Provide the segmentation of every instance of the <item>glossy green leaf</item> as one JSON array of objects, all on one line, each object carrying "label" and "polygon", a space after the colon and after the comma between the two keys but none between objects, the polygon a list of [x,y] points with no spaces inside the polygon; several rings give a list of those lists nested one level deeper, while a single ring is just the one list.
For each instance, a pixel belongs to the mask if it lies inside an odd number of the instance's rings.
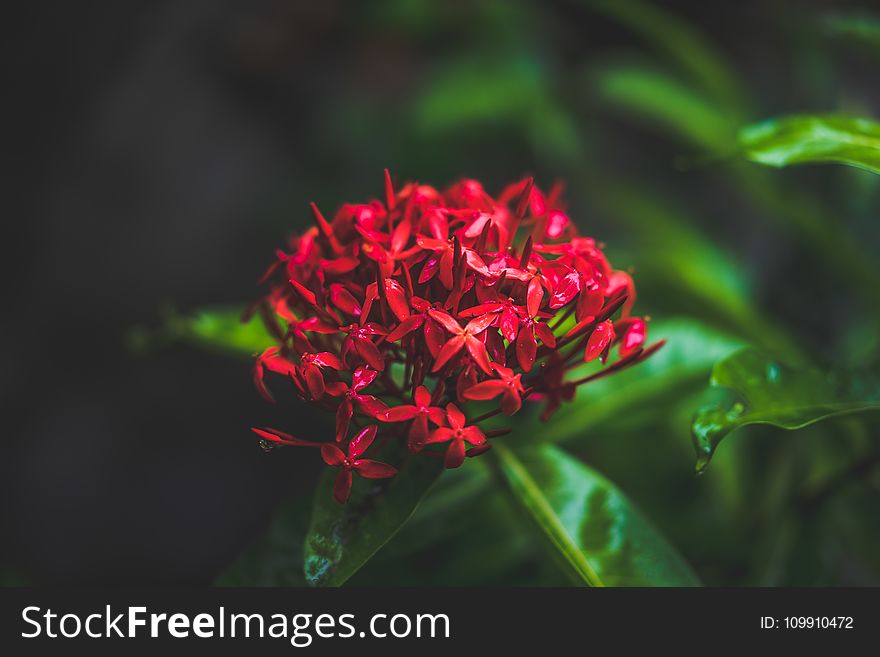
[{"label": "glossy green leaf", "polygon": [[693,420],[693,439],[698,458],[697,470],[705,469],[720,441],[737,428],[751,424],[767,424],[790,430],[800,428],[830,417],[859,412],[880,410],[880,382],[872,377],[829,373],[803,368],[796,369],[785,365],[755,349],[745,349],[721,361],[714,367],[710,382],[711,386],[729,389],[729,397],[718,404],[701,409]]},{"label": "glossy green leaf", "polygon": [[633,506],[613,483],[558,448],[547,445],[517,450],[499,446],[493,450],[504,478],[515,500],[529,513],[576,583],[593,586],[695,586],[700,584],[691,568],[677,552]]},{"label": "glossy green leaf", "polygon": [[387,480],[368,480],[355,477],[354,487],[347,504],[341,505],[334,500],[332,492],[335,470],[328,470],[316,490],[310,525],[305,544],[305,575],[307,583],[314,586],[340,586],[370,559],[387,541],[391,539],[414,512],[422,499],[442,472],[443,468],[441,460],[422,457],[407,459],[400,467],[399,475]]},{"label": "glossy green leaf", "polygon": [[696,388],[705,380],[718,360],[740,349],[743,345],[742,341],[690,319],[679,318],[650,322],[648,334],[651,342],[664,338],[668,343],[650,358],[634,367],[606,378],[581,386],[573,403],[564,405],[550,421],[541,427],[540,435],[547,441],[558,442],[572,441],[588,435],[592,430],[617,416],[625,415],[640,408],[652,405],[659,407],[658,402],[668,395],[680,395],[683,389]]},{"label": "glossy green leaf", "polygon": [[772,119],[743,128],[739,134],[739,143],[750,160],[773,167],[783,167],[796,164],[831,162],[846,164],[880,174],[880,123],[867,118],[838,115],[796,115]]},{"label": "glossy green leaf", "polygon": [[130,347],[136,351],[145,351],[165,344],[183,341],[192,343],[206,348],[244,356],[249,356],[262,351],[277,342],[267,329],[262,319],[256,315],[246,321],[242,321],[243,307],[227,307],[202,309],[189,316],[180,315],[173,311],[166,311],[163,323],[158,329],[150,330],[139,327],[130,332],[128,339]]}]

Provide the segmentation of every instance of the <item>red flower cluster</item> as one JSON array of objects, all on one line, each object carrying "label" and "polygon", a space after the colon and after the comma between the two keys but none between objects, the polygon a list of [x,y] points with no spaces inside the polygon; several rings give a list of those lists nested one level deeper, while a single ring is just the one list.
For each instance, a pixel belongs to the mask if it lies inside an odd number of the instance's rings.
[{"label": "red flower cluster", "polygon": [[[287,378],[298,397],[336,414],[335,442],[304,441],[274,429],[255,429],[265,447],[293,445],[319,448],[326,464],[339,468],[334,495],[341,504],[349,498],[353,473],[366,478],[387,478],[396,475],[395,467],[361,457],[373,443],[382,422],[382,440],[401,438],[410,452],[442,457],[447,468],[459,467],[466,457],[484,453],[498,432],[483,433],[478,424],[499,413],[514,415],[527,397],[545,402],[544,420],[573,395],[577,386],[645,359],[663,343],[645,349],[646,321],[630,315],[635,296],[634,282],[628,273],[613,270],[595,240],[578,236],[560,198],[560,185],[545,195],[528,179],[512,184],[493,199],[476,180],[462,180],[442,194],[432,187],[409,182],[396,192],[386,170],[385,201],[343,205],[329,222],[312,203],[315,226],[291,240],[289,252],[281,252],[260,280],[273,282],[268,295],[256,306],[279,341],[256,358],[254,382],[265,399],[273,400],[266,384],[267,372]],[[566,381],[566,373],[584,361],[600,360],[604,365],[617,344],[617,361],[580,380]],[[472,400],[500,399],[499,407],[469,422],[459,407]],[[356,436],[348,440],[352,423],[358,427]]]}]

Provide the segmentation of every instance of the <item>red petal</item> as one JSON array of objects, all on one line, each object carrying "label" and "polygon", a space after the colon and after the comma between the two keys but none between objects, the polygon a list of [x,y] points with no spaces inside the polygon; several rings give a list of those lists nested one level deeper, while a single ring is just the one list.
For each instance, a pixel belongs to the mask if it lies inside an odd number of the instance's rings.
[{"label": "red petal", "polygon": [[512,389],[508,388],[502,398],[501,405],[501,409],[504,414],[509,416],[514,414],[520,410],[522,403],[521,397]]},{"label": "red petal", "polygon": [[430,407],[428,411],[428,417],[431,422],[438,426],[444,426],[446,423],[446,415],[442,408],[434,407]]},{"label": "red petal", "polygon": [[325,392],[332,396],[337,397],[345,393],[348,389],[348,385],[342,382],[325,382]]},{"label": "red petal", "polygon": [[533,317],[538,313],[543,297],[544,291],[539,278],[536,276],[531,279],[528,285],[527,298],[527,305],[529,317]]},{"label": "red petal", "polygon": [[413,419],[418,413],[418,408],[415,406],[401,406],[397,407],[391,407],[383,416],[384,421],[393,423],[407,421]]},{"label": "red petal", "polygon": [[378,375],[378,371],[373,369],[365,368],[360,368],[355,370],[352,376],[352,389],[354,392],[358,392],[373,382]]},{"label": "red petal", "polygon": [[521,367],[525,372],[529,372],[532,368],[536,359],[537,344],[534,336],[531,330],[526,329],[520,331],[516,343],[516,349],[517,359]]},{"label": "red petal", "polygon": [[622,310],[622,315],[627,317],[636,299],[636,293],[634,283],[630,275],[625,272],[619,271],[614,271],[608,278],[608,284],[605,293],[606,297],[611,298],[619,294],[624,293],[628,296]]},{"label": "red petal", "polygon": [[414,399],[416,406],[421,408],[428,407],[431,402],[431,394],[429,390],[424,386],[418,386],[414,394]]},{"label": "red petal", "polygon": [[353,410],[351,400],[346,396],[341,402],[337,410],[336,417],[336,441],[341,442],[347,434],[351,418],[353,414]]},{"label": "red petal", "polygon": [[549,303],[549,308],[554,309],[562,307],[568,303],[580,292],[581,286],[581,277],[577,271],[572,271],[561,279],[555,288]]},{"label": "red petal", "polygon": [[646,337],[646,323],[641,319],[636,318],[631,321],[625,331],[619,349],[619,353],[620,357],[628,356],[639,348],[644,344]]},{"label": "red petal", "polygon": [[446,215],[443,211],[438,209],[429,213],[428,218],[428,223],[430,231],[436,241],[441,241],[445,242],[448,238],[448,232],[449,230]]},{"label": "red petal", "polygon": [[505,338],[511,343],[515,341],[517,337],[520,324],[520,319],[516,313],[516,312],[509,308],[505,308],[501,315],[500,326]]},{"label": "red petal", "polygon": [[425,319],[423,315],[410,315],[401,321],[399,325],[386,336],[386,341],[390,342],[394,342],[400,339],[409,333],[417,329],[423,323]]},{"label": "red petal", "polygon": [[490,360],[485,346],[483,342],[477,338],[469,335],[466,339],[466,344],[468,351],[480,368],[488,375],[492,373]]},{"label": "red petal", "polygon": [[388,407],[381,400],[371,395],[362,395],[357,397],[358,408],[366,415],[372,418],[378,419],[383,417],[388,410]]},{"label": "red petal", "polygon": [[487,328],[496,320],[496,316],[493,314],[486,314],[471,320],[464,329],[472,335],[479,334]]},{"label": "red petal", "polygon": [[432,371],[437,372],[454,356],[465,346],[465,338],[458,336],[454,336],[445,343],[439,351]]},{"label": "red petal", "polygon": [[500,311],[504,308],[504,305],[496,301],[489,301],[458,312],[459,317],[465,318],[470,317],[476,317],[488,313],[496,313]]},{"label": "red petal", "polygon": [[464,397],[471,400],[486,400],[494,398],[503,393],[509,388],[502,380],[493,379],[481,382],[470,387],[462,393]]},{"label": "red petal", "polygon": [[596,327],[590,337],[585,348],[584,361],[588,362],[595,359],[601,354],[614,338],[614,331],[612,321],[606,320]]},{"label": "red petal", "polygon": [[356,351],[366,363],[376,370],[380,371],[384,370],[385,364],[380,351],[373,342],[367,339],[355,339],[354,346]]},{"label": "red petal", "polygon": [[535,322],[533,325],[536,337],[540,339],[542,343],[551,348],[555,348],[556,344],[556,338],[546,323],[540,322]]},{"label": "red petal", "polygon": [[365,427],[352,438],[348,448],[348,455],[350,459],[356,459],[366,451],[375,439],[378,429],[377,425],[370,425]]},{"label": "red petal", "polygon": [[313,364],[307,364],[303,366],[303,373],[309,392],[314,400],[319,400],[323,397],[325,389],[323,377],[318,367]]},{"label": "red petal", "polygon": [[428,318],[425,322],[423,330],[426,344],[432,357],[435,359],[445,343],[446,334],[443,328],[436,322],[432,319]]},{"label": "red petal", "polygon": [[409,306],[404,289],[398,282],[392,279],[386,278],[384,284],[388,304],[395,316],[401,321],[409,316]]},{"label": "red petal", "polygon": [[602,308],[604,301],[604,296],[599,288],[595,288],[588,290],[586,289],[582,291],[577,303],[576,312],[576,318],[578,322],[594,316],[598,314]]},{"label": "red petal", "polygon": [[465,426],[466,419],[463,413],[453,403],[449,403],[446,407],[447,418],[452,429],[460,429]]},{"label": "red petal", "polygon": [[361,305],[351,293],[344,287],[337,283],[330,285],[330,300],[333,305],[351,316],[359,316],[361,313]]},{"label": "red petal", "polygon": [[445,427],[441,427],[436,429],[425,439],[424,443],[427,444],[442,443],[451,440],[455,434],[451,429]]},{"label": "red petal", "polygon": [[346,469],[342,469],[337,475],[334,482],[334,497],[338,503],[345,504],[349,497],[352,486],[352,474],[350,470]]},{"label": "red petal", "polygon": [[276,444],[309,447],[316,447],[321,446],[326,443],[303,440],[289,434],[270,428],[261,429],[257,428],[251,428],[251,430],[262,438]]},{"label": "red petal", "polygon": [[432,309],[428,311],[429,316],[436,321],[451,333],[458,334],[462,332],[462,328],[458,322],[450,315],[444,311]]},{"label": "red petal", "polygon": [[423,448],[428,431],[428,423],[425,415],[420,415],[412,422],[408,435],[408,448],[411,452],[415,453],[419,451]]},{"label": "red petal", "polygon": [[444,464],[446,468],[451,469],[460,467],[464,461],[465,457],[465,445],[463,440],[458,439],[451,441],[444,458]]},{"label": "red petal", "polygon": [[321,260],[321,266],[324,272],[329,274],[338,275],[344,274],[352,271],[361,263],[357,258],[349,257],[341,257],[333,260]]},{"label": "red petal", "polygon": [[391,249],[392,253],[400,253],[406,246],[411,234],[412,225],[410,220],[404,220],[395,227],[391,240]]},{"label": "red petal", "polygon": [[321,446],[321,455],[326,464],[333,466],[338,466],[344,463],[345,455],[336,445],[330,443],[323,443]]},{"label": "red petal", "polygon": [[442,254],[440,258],[439,277],[442,284],[447,290],[451,290],[453,286],[453,251],[451,248],[447,248]]},{"label": "red petal", "polygon": [[329,352],[321,352],[315,355],[314,362],[317,365],[329,367],[336,370],[344,370],[344,366],[340,359],[335,355]]},{"label": "red petal", "polygon": [[418,280],[419,284],[423,284],[432,279],[439,269],[440,258],[435,255],[426,260]]},{"label": "red petal", "polygon": [[465,257],[467,265],[470,269],[474,270],[485,276],[489,276],[490,274],[489,270],[482,258],[474,251],[470,249],[465,250]]},{"label": "red petal", "polygon": [[393,477],[398,473],[397,469],[390,465],[373,460],[366,459],[357,461],[352,464],[355,471],[362,477],[370,479],[384,479]]},{"label": "red petal", "polygon": [[315,294],[309,290],[300,283],[295,280],[291,279],[290,282],[302,297],[309,303],[314,306],[316,306],[317,302]]},{"label": "red petal", "polygon": [[492,215],[484,212],[479,212],[464,232],[464,236],[471,239],[479,236],[487,222],[491,219]]},{"label": "red petal", "polygon": [[464,440],[473,445],[478,445],[485,442],[486,438],[482,431],[477,426],[470,426],[463,429],[462,433]]},{"label": "red petal", "polygon": [[271,403],[276,402],[266,386],[264,380],[264,369],[261,363],[257,361],[254,366],[252,375],[254,384],[261,396],[267,401]]},{"label": "red petal", "polygon": [[570,222],[569,218],[563,213],[557,210],[554,210],[549,213],[549,218],[545,233],[549,237],[554,239],[560,237]]}]

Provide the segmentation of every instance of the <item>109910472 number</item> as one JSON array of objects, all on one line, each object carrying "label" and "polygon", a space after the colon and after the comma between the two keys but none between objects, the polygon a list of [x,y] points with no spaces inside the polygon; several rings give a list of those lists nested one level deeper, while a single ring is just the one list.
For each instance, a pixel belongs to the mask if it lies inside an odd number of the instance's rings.
[{"label": "109910472 number", "polygon": [[853,629],[853,618],[846,616],[789,616],[782,619],[782,626],[788,629]]}]

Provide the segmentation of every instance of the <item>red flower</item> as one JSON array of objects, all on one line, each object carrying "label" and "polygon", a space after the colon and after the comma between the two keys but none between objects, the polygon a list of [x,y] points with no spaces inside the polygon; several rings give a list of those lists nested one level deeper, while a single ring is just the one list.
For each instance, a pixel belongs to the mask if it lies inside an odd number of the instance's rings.
[{"label": "red flower", "polygon": [[465,426],[466,420],[464,415],[454,404],[448,403],[446,412],[449,427],[439,427],[426,439],[425,444],[432,444],[450,442],[446,452],[444,462],[446,468],[458,468],[464,461],[466,448],[465,443],[473,445],[483,445],[486,441],[486,437],[477,426]]},{"label": "red flower", "polygon": [[334,497],[340,504],[344,504],[348,499],[352,486],[352,472],[356,473],[362,477],[370,479],[383,479],[392,477],[397,474],[397,469],[390,465],[373,460],[359,458],[374,441],[377,431],[377,425],[371,425],[363,429],[349,442],[347,455],[333,443],[325,443],[321,445],[321,454],[324,461],[330,466],[340,468],[334,483]]},{"label": "red flower", "polygon": [[[342,206],[329,222],[312,203],[313,226],[290,240],[285,250],[279,250],[260,280],[270,286],[263,300],[253,307],[277,341],[256,357],[253,376],[257,389],[268,401],[267,372],[287,378],[298,397],[336,416],[335,443],[345,441],[353,419],[361,426],[379,420],[384,441],[397,441],[416,454],[427,444],[449,442],[444,459],[448,467],[458,467],[466,456],[479,456],[491,447],[478,424],[496,414],[514,415],[527,399],[546,402],[543,420],[575,394],[576,387],[642,361],[663,343],[646,346],[646,321],[631,315],[636,291],[630,274],[613,269],[594,238],[578,236],[557,183],[546,196],[529,178],[510,184],[494,199],[477,180],[462,180],[443,193],[428,185],[409,183],[397,188],[386,170],[383,199]],[[336,487],[336,499],[347,499],[353,471],[365,476],[393,476],[394,468],[360,458],[378,431],[375,425],[352,440],[346,454],[334,443],[312,443],[271,429],[254,429],[267,449],[279,445],[319,446],[326,462],[341,468]],[[497,399],[500,405],[465,427],[465,416],[453,403]],[[570,379],[582,353],[585,361],[599,360],[607,366],[581,379]]]},{"label": "red flower", "polygon": [[325,384],[321,370],[322,367],[329,367],[339,371],[344,369],[342,362],[338,357],[329,352],[321,352],[317,353],[305,353],[301,354],[300,359],[301,363],[297,371],[300,377],[304,380],[313,400],[319,400],[323,397],[325,389]]},{"label": "red flower", "polygon": [[487,380],[476,384],[466,389],[462,395],[468,400],[486,400],[495,398],[502,394],[501,409],[505,415],[513,415],[521,408],[522,400],[521,396],[525,391],[521,381],[522,374],[514,374],[513,370],[493,363],[493,368],[500,378]]},{"label": "red flower", "polygon": [[442,346],[438,354],[432,371],[437,372],[455,355],[465,347],[479,367],[487,374],[491,374],[491,367],[487,350],[484,343],[477,336],[488,328],[495,320],[494,315],[485,314],[470,321],[465,327],[461,327],[459,323],[446,312],[435,310],[430,310],[429,315],[454,336]]},{"label": "red flower", "polygon": [[446,423],[445,414],[442,408],[431,405],[431,394],[425,386],[419,386],[416,390],[414,396],[415,405],[402,405],[388,409],[383,416],[384,421],[392,423],[413,420],[408,435],[408,446],[411,451],[418,451],[422,447],[428,431],[428,420],[438,426],[442,426]]},{"label": "red flower", "polygon": [[388,408],[379,399],[371,395],[361,395],[360,391],[374,381],[378,375],[377,371],[366,368],[360,368],[353,373],[351,387],[342,382],[333,383],[327,386],[327,392],[333,396],[342,398],[337,409],[336,420],[336,441],[341,443],[348,431],[349,424],[353,415],[355,404],[367,417],[376,418],[383,417]]}]

